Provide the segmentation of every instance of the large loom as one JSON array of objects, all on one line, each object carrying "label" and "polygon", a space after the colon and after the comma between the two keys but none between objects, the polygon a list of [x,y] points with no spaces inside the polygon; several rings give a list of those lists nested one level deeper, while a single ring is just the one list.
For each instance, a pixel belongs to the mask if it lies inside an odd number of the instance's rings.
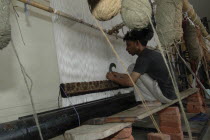
[{"label": "large loom", "polygon": [[[50,111],[38,114],[44,139],[48,139],[64,133],[67,129],[71,129],[78,126],[78,124],[83,122],[91,118],[97,117],[110,116],[126,109],[126,111],[113,116],[118,116],[122,117],[127,116],[134,116],[140,119],[147,117],[179,101],[175,100],[169,104],[167,104],[158,108],[152,108],[150,113],[143,109],[139,110],[137,107],[127,110],[128,109],[136,105],[133,94],[126,94],[132,92],[132,89],[120,86],[104,80],[106,80],[105,76],[109,69],[110,63],[116,63],[117,66],[116,71],[120,72],[124,72],[122,67],[118,61],[115,58],[112,51],[107,46],[107,44],[104,39],[95,23],[94,18],[87,12],[89,8],[86,1],[81,1],[77,3],[73,0],[51,0],[51,8],[32,1],[24,0],[17,0],[49,12],[54,13],[53,17],[54,25],[54,33],[59,67],[60,71],[60,87],[62,95],[62,106],[65,107],[73,104],[77,106]],[[16,136],[17,139],[35,139],[39,138],[37,129],[32,129],[35,125],[32,116],[27,116],[16,121],[0,125],[0,136],[5,139],[11,138],[11,136]],[[135,61],[135,59],[128,55],[123,47],[125,44],[120,40],[116,40],[116,37],[121,39],[122,33],[121,31],[119,35],[110,36],[111,41],[114,45],[116,50],[127,66]],[[107,33],[118,33],[118,30],[124,26],[124,24],[120,24],[122,22],[121,18],[118,16],[105,23],[101,23],[104,29],[111,29],[114,25],[118,24],[112,31],[103,30]],[[130,123],[126,123],[122,124],[111,124],[105,127],[110,130],[115,126],[116,130],[106,135],[95,137],[95,139],[100,139],[112,134],[119,129],[130,125]],[[181,100],[197,92],[197,89],[189,89],[181,93]],[[189,12],[189,14],[192,19],[195,14],[193,10],[189,8],[189,3],[184,0],[184,10]],[[205,29],[198,19],[195,19],[197,25],[200,26],[203,36],[210,39]],[[95,126],[95,130],[100,130],[104,127],[102,126]],[[79,135],[73,138],[82,140]],[[71,135],[71,132],[66,132],[66,136]],[[81,9],[81,13],[76,12],[78,8]],[[80,115],[80,122],[78,122],[78,112]],[[92,138],[87,135],[85,140]],[[73,124],[71,125],[65,124],[67,122]],[[78,24],[77,22],[84,24],[85,25]],[[52,133],[48,130],[53,130],[53,133]],[[82,125],[81,130],[83,127],[87,127]],[[75,131],[80,131],[80,126],[79,129]],[[89,102],[97,100],[96,102]],[[22,123],[25,125],[18,125]],[[75,107],[77,111],[75,113]],[[92,131],[89,132],[91,135]]]}]

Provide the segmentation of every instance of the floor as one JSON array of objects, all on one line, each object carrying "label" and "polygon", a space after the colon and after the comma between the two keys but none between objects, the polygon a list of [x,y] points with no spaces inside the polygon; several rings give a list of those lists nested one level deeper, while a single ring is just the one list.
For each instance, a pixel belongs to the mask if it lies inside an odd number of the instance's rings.
[{"label": "floor", "polygon": [[[156,130],[155,131],[154,127],[149,118],[146,118],[140,122],[135,123],[133,129],[133,135],[135,139],[136,140],[147,140],[147,134],[151,132],[155,132]],[[198,122],[190,122],[191,129],[193,133],[193,140],[210,140],[210,121],[202,122],[196,121]],[[185,136],[184,140],[189,140],[189,138],[187,136],[187,131],[185,127],[184,122],[182,127],[185,135]],[[210,119],[210,100],[206,100],[206,103],[208,107],[207,113]],[[193,116],[197,114],[192,114],[188,113],[187,116],[189,118],[193,117]],[[153,117],[155,117],[157,122],[158,122],[157,115]],[[183,120],[182,121],[183,123]]]}]

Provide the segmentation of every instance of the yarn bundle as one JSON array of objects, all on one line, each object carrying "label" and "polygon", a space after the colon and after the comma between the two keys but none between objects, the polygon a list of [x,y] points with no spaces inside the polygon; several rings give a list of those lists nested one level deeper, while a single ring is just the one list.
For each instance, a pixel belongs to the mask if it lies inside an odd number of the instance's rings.
[{"label": "yarn bundle", "polygon": [[90,7],[90,10],[93,16],[97,19],[101,21],[106,21],[111,19],[117,15],[120,11],[121,5],[121,0],[88,0],[88,3]]},{"label": "yarn bundle", "polygon": [[131,29],[136,29],[140,30],[146,27],[147,27],[150,22],[150,19],[152,15],[152,8],[150,3],[149,0],[122,0],[122,4],[121,13],[122,19],[127,27]]},{"label": "yarn bundle", "polygon": [[191,23],[187,22],[185,27],[184,30],[184,37],[186,44],[187,47],[189,52],[189,56],[191,61],[199,62],[202,59],[203,55],[202,48],[201,48],[198,36],[197,28],[196,30],[195,26],[191,25]]},{"label": "yarn bundle", "polygon": [[172,45],[174,42],[175,41],[179,41],[183,35],[182,22],[182,16],[183,0],[157,0],[156,3],[157,7],[156,8],[156,12],[155,17],[157,26],[157,31],[160,41],[163,46],[164,47]]}]

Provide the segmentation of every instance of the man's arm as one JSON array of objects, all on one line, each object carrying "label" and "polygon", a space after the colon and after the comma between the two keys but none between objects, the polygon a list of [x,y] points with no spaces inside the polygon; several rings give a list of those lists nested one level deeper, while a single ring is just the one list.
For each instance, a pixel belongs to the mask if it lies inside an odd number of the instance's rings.
[{"label": "man's arm", "polygon": [[[107,79],[108,79],[123,86],[127,86],[131,87],[134,86],[132,82],[127,74],[123,74],[115,72],[110,72],[106,74]],[[135,84],[136,82],[141,75],[139,74],[141,73],[134,72],[133,71],[130,75],[132,79],[134,82]]]}]

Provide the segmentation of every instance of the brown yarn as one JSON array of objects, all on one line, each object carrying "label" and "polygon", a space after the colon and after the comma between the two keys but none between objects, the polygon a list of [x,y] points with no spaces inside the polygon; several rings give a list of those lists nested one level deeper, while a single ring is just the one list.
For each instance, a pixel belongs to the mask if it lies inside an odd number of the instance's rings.
[{"label": "brown yarn", "polygon": [[204,56],[206,60],[208,65],[210,66],[210,52],[208,52],[207,44],[206,44],[204,39],[202,35],[202,33],[200,29],[197,29],[197,32],[200,45],[202,48],[202,56]]}]

